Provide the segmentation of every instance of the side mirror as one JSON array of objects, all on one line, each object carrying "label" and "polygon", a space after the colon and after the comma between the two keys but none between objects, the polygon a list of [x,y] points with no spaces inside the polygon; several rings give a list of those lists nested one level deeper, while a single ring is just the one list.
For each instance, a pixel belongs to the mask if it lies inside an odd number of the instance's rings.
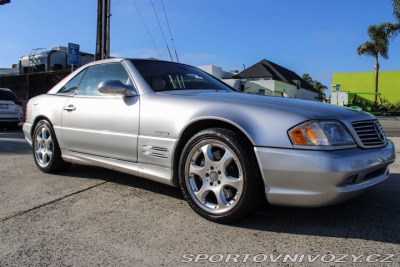
[{"label": "side mirror", "polygon": [[107,81],[102,81],[98,86],[98,91],[104,94],[113,95],[114,95],[135,96],[136,94],[133,87],[132,86],[123,84],[121,81],[117,80],[105,80]]}]

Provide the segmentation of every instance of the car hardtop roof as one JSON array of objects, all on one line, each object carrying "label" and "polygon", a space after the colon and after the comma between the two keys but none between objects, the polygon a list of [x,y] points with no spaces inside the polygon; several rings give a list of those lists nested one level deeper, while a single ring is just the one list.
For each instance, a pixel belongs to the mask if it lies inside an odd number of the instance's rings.
[{"label": "car hardtop roof", "polygon": [[121,57],[117,57],[115,58],[111,58],[102,60],[94,61],[86,65],[95,65],[99,64],[117,62],[121,62],[126,60],[139,61],[154,61],[163,62],[172,63],[190,66],[192,66],[184,63],[182,63],[165,60],[153,58],[135,58]]},{"label": "car hardtop roof", "polygon": [[191,65],[179,62],[177,62],[166,60],[159,59],[153,58],[146,58],[148,59],[140,58],[127,58],[128,60],[139,61],[154,61],[170,63],[178,64],[183,65],[191,66]]}]

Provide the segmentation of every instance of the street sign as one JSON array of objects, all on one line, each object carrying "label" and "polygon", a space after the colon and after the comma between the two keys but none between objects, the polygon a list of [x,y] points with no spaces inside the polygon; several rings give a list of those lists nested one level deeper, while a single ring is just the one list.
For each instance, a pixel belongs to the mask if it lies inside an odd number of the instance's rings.
[{"label": "street sign", "polygon": [[80,47],[78,44],[68,43],[68,64],[71,65],[79,65],[80,57],[80,50],[79,52]]}]

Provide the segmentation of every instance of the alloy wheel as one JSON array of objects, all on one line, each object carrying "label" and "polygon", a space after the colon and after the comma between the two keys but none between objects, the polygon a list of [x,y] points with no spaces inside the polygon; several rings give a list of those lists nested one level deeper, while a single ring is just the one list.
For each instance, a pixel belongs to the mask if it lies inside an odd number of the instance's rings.
[{"label": "alloy wheel", "polygon": [[195,145],[190,151],[185,164],[185,178],[186,186],[191,197],[200,208],[210,213],[217,214],[226,212],[232,209],[238,202],[242,194],[244,184],[243,177],[243,171],[242,166],[236,154],[224,143],[220,141],[211,139],[213,140],[204,140]]},{"label": "alloy wheel", "polygon": [[50,130],[44,125],[43,125],[36,131],[36,135],[34,136],[35,144],[34,155],[35,153],[35,158],[37,162],[40,166],[44,168],[48,166],[51,161],[53,157],[54,149],[54,145],[53,138],[52,138]]}]

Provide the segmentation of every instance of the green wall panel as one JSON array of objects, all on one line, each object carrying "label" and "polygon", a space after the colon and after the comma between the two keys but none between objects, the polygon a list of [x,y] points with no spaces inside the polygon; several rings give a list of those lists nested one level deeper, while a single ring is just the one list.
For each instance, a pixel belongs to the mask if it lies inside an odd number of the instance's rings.
[{"label": "green wall panel", "polygon": [[[332,79],[332,84],[341,84],[340,91],[363,92],[374,92],[375,76],[374,72],[354,72],[350,73],[334,73]],[[400,71],[380,71],[379,74],[379,93],[382,93],[381,97],[387,99],[389,102],[394,103],[400,101]],[[363,97],[372,101],[374,97],[373,96],[363,95]]]}]

